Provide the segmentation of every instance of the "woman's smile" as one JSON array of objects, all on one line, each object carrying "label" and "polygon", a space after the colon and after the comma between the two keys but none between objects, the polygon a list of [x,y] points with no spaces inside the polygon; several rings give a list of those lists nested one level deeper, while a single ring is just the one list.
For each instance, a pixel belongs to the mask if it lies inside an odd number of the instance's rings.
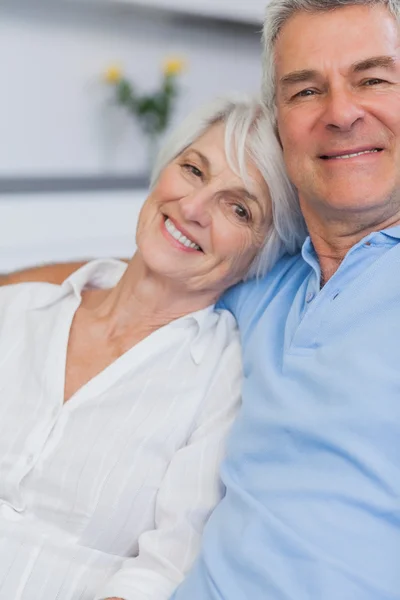
[{"label": "woman's smile", "polygon": [[201,247],[192,239],[188,237],[187,232],[183,232],[181,227],[169,217],[165,217],[162,226],[162,231],[164,235],[172,245],[180,250],[193,253],[194,252],[202,252]]},{"label": "woman's smile", "polygon": [[227,288],[243,278],[263,243],[272,218],[269,192],[262,175],[251,159],[245,154],[249,190],[244,183],[242,175],[229,163],[226,151],[226,123],[218,122],[212,125],[163,168],[142,209],[138,223],[136,240],[140,256],[150,273],[172,289],[179,289],[179,298],[183,289],[190,294],[201,292],[208,297],[210,305]]}]

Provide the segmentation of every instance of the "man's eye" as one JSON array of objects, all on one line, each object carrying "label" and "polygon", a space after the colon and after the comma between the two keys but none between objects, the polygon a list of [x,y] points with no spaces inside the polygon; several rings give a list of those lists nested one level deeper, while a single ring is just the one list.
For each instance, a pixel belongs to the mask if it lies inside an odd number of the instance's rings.
[{"label": "man's eye", "polygon": [[308,88],[306,89],[299,91],[301,92],[296,93],[294,97],[307,97],[315,95],[316,92],[313,90]]},{"label": "man's eye", "polygon": [[187,163],[184,163],[182,166],[185,170],[199,178],[201,178],[204,176],[203,175],[202,171],[195,166],[191,164]]},{"label": "man's eye", "polygon": [[236,214],[241,220],[246,221],[246,222],[250,220],[250,214],[248,210],[241,205],[240,204],[236,204],[235,203],[234,208]]},{"label": "man's eye", "polygon": [[363,85],[368,86],[374,86],[383,83],[385,83],[385,81],[378,78],[371,78],[369,79],[364,81],[363,84]]}]

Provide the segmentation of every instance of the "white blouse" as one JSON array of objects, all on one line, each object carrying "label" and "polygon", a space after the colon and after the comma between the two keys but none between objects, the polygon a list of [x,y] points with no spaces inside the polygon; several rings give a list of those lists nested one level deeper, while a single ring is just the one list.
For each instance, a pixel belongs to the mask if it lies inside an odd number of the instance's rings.
[{"label": "white blouse", "polygon": [[84,287],[114,287],[127,265],[115,260],[96,260],[77,271],[60,286],[43,283],[24,283],[0,288],[0,600],[98,600],[114,596],[130,600],[163,600],[169,597],[195,559],[204,523],[223,492],[218,476],[219,465],[224,453],[225,438],[239,406],[241,375],[240,345],[234,319],[228,311],[216,312],[212,306],[179,319],[152,333],[77,391],[67,403],[63,403],[66,356],[70,326]]}]

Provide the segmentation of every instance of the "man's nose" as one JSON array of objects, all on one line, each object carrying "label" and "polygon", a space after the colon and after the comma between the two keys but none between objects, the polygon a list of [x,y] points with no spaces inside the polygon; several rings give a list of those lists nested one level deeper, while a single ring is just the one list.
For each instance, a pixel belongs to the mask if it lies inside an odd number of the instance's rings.
[{"label": "man's nose", "polygon": [[325,100],[325,108],[323,118],[325,126],[332,130],[345,132],[350,131],[356,122],[363,119],[365,112],[359,100],[351,90],[344,89],[330,91]]},{"label": "man's nose", "polygon": [[211,221],[211,215],[213,199],[213,195],[207,187],[199,189],[184,197],[179,201],[182,214],[185,219],[189,221],[193,221],[199,224],[200,226],[205,227],[209,225]]}]

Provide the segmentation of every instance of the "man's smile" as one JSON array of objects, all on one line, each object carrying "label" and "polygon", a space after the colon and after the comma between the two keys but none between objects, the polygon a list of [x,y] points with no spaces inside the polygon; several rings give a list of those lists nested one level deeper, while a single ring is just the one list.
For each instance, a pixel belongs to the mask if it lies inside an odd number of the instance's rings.
[{"label": "man's smile", "polygon": [[363,148],[357,148],[347,149],[330,153],[323,154],[318,157],[324,160],[346,160],[368,155],[375,154],[382,152],[383,148],[379,147],[365,147]]}]

